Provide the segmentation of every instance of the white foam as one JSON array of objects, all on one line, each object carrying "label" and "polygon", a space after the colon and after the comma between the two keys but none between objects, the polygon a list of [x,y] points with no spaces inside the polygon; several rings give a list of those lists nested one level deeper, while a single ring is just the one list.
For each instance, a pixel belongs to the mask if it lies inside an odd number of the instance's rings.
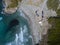
[{"label": "white foam", "polygon": [[3,18],[4,17],[0,17],[0,22]]}]

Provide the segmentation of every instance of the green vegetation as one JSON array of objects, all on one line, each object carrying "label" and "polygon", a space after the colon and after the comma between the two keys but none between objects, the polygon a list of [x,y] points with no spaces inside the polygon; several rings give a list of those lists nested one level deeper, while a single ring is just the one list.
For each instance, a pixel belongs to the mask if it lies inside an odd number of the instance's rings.
[{"label": "green vegetation", "polygon": [[50,30],[49,28],[48,35],[48,45],[60,45],[60,18],[52,18],[52,17],[48,19],[49,23],[53,25],[52,26]]},{"label": "green vegetation", "polygon": [[59,8],[56,12],[59,17],[60,14],[60,10]]},{"label": "green vegetation", "polygon": [[48,8],[51,9],[55,10],[56,12],[58,5],[59,7],[59,0],[48,0],[47,3]]},{"label": "green vegetation", "polygon": [[52,25],[51,29],[48,30],[48,45],[60,45],[60,16],[59,18],[60,14],[60,8],[58,9],[59,4],[59,0],[48,0],[47,2],[47,6],[49,10],[51,9],[55,11],[56,11],[57,15],[57,17],[50,17],[48,20],[51,25]]},{"label": "green vegetation", "polygon": [[51,9],[56,11],[57,15],[60,15],[60,9],[57,9],[59,5],[59,0],[48,0],[47,3],[48,10],[49,9]]},{"label": "green vegetation", "polygon": [[6,8],[13,8],[18,6],[18,2],[21,2],[21,0],[11,0],[11,4]]}]

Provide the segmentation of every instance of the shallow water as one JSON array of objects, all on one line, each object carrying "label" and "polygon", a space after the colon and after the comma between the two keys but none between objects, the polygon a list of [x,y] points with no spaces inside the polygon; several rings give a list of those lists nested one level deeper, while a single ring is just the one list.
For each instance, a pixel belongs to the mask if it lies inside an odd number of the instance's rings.
[{"label": "shallow water", "polygon": [[3,14],[1,13],[3,8],[2,0],[0,0],[0,45],[32,45],[32,37],[30,31],[29,25],[27,21],[24,17],[20,16],[20,12],[16,11],[15,13],[11,14]]}]

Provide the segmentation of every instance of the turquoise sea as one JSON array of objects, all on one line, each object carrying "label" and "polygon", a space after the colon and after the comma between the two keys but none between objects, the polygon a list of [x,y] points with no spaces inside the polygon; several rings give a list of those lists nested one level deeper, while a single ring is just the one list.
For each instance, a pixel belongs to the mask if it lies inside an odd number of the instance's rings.
[{"label": "turquoise sea", "polygon": [[3,14],[3,12],[2,14],[4,6],[3,5],[2,0],[0,0],[0,45],[32,45],[32,37],[29,26],[28,22],[24,17],[20,16],[20,12],[18,11],[14,12],[16,13],[10,14],[5,14],[7,13]]}]

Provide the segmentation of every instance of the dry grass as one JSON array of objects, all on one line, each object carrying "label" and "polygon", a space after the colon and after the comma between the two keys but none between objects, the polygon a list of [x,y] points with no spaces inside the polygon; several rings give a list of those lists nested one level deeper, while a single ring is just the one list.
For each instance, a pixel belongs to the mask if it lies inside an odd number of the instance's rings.
[{"label": "dry grass", "polygon": [[21,2],[23,0],[11,0],[11,4],[6,8],[13,8],[18,6],[18,2]]}]

